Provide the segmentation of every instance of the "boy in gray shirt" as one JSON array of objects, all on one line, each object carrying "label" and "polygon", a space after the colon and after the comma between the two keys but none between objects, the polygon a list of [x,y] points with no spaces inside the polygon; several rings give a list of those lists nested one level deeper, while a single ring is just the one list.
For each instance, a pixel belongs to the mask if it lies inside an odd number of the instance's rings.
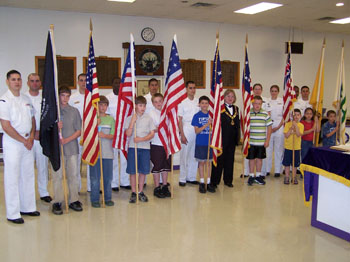
[{"label": "boy in gray shirt", "polygon": [[[154,135],[154,131],[156,128],[151,117],[145,113],[147,101],[143,96],[138,96],[135,101],[135,108],[136,114],[133,115],[127,118],[125,124],[126,130],[126,134],[129,138],[129,143],[127,164],[127,168],[126,172],[130,175],[130,181],[132,189],[131,196],[129,202],[134,204],[136,201],[136,178],[135,155],[135,144],[137,144],[137,161],[139,177],[139,186],[138,190],[139,194],[139,200],[143,202],[147,202],[148,200],[147,196],[143,192],[144,183],[146,175],[150,173],[150,142]],[[136,130],[136,136],[134,136],[135,128]]]},{"label": "boy in gray shirt", "polygon": [[65,167],[61,165],[60,169],[55,172],[53,170],[52,178],[54,193],[54,198],[52,208],[52,212],[57,215],[63,214],[61,204],[64,200],[64,197],[62,185],[62,168],[65,168],[69,191],[69,208],[70,208],[76,211],[82,211],[82,204],[78,201],[79,180],[78,163],[79,151],[77,138],[81,135],[81,118],[78,110],[68,104],[71,93],[71,91],[68,86],[61,86],[59,89],[59,97],[61,121],[58,122],[58,126],[62,133],[62,137],[60,137],[60,141],[63,146],[63,148]]}]

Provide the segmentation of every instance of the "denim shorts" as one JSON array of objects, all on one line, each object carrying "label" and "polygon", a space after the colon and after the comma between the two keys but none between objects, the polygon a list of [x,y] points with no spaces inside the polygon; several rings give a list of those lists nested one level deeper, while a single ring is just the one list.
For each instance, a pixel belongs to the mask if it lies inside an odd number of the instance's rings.
[{"label": "denim shorts", "polygon": [[[137,149],[138,173],[146,175],[150,173],[150,149]],[[128,151],[127,162],[127,166],[126,173],[130,174],[131,175],[136,174],[135,161],[135,148],[129,148]]]},{"label": "denim shorts", "polygon": [[[293,151],[291,150],[285,149],[284,154],[283,160],[282,162],[283,166],[290,166],[292,165]],[[294,165],[294,167],[299,167],[300,165],[300,150],[294,150],[294,154],[295,158]]]},{"label": "denim shorts", "polygon": [[[207,161],[208,157],[208,146],[196,145],[195,148],[195,157],[197,161]],[[212,160],[213,151],[211,147],[210,149],[209,156],[209,160]]]}]

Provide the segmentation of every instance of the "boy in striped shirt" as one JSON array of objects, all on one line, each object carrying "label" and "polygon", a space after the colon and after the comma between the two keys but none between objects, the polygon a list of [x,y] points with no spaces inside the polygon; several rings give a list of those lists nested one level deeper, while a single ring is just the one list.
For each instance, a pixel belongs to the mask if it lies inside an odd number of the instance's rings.
[{"label": "boy in striped shirt", "polygon": [[[266,158],[266,149],[269,145],[270,138],[272,130],[272,121],[270,117],[266,111],[262,109],[262,96],[254,96],[253,105],[250,112],[250,129],[249,148],[247,158],[249,161],[249,170],[250,170],[248,182],[250,186],[254,183],[265,185],[265,181],[261,176],[262,160]],[[256,168],[256,176],[254,174]]]}]

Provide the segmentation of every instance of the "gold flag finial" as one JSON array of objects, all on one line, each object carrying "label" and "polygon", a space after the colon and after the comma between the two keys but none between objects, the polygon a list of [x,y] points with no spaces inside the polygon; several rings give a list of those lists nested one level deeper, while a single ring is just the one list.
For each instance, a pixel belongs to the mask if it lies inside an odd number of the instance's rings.
[{"label": "gold flag finial", "polygon": [[323,45],[324,47],[326,44],[326,38],[324,36]]},{"label": "gold flag finial", "polygon": [[246,34],[246,44],[248,44],[248,34]]},{"label": "gold flag finial", "polygon": [[50,26],[50,30],[54,31],[52,30],[54,30],[54,25],[52,23]]},{"label": "gold flag finial", "polygon": [[342,41],[342,47],[344,47],[345,46],[344,39]]},{"label": "gold flag finial", "polygon": [[216,39],[219,39],[219,30],[217,30],[216,37]]},{"label": "gold flag finial", "polygon": [[90,31],[93,31],[92,19],[90,17]]}]

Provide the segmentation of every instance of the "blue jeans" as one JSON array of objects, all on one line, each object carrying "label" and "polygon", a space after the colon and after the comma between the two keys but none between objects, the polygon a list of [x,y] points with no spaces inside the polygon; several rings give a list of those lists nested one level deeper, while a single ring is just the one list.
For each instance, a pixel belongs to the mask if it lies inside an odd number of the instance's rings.
[{"label": "blue jeans", "polygon": [[301,140],[301,159],[303,163],[304,156],[305,157],[309,150],[313,145],[313,141],[311,141]]},{"label": "blue jeans", "polygon": [[[91,202],[99,202],[100,194],[100,159],[98,159],[98,160],[94,166],[89,166],[90,170],[90,174],[91,192],[90,196]],[[112,197],[112,193],[111,184],[113,172],[113,159],[102,159],[103,175],[104,193],[105,201],[110,201]]]}]

